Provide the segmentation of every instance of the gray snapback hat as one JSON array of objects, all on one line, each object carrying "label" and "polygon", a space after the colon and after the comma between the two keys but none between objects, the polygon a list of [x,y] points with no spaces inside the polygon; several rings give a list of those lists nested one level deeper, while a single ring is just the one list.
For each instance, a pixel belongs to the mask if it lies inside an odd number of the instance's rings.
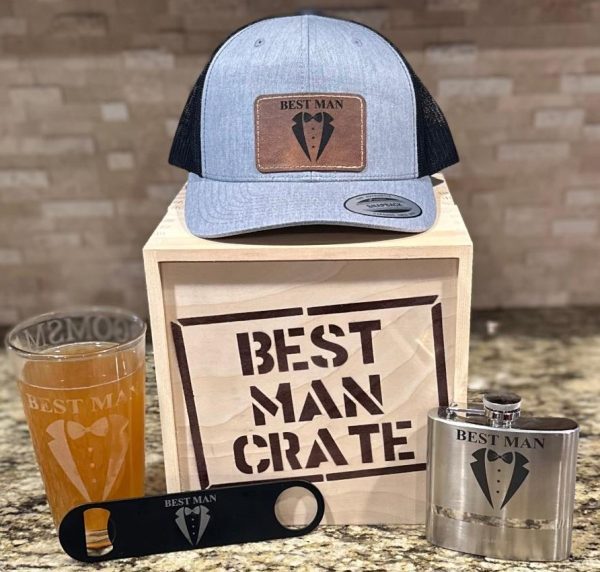
[{"label": "gray snapback hat", "polygon": [[185,205],[186,224],[193,234],[211,239],[278,227],[317,224],[345,225],[415,233],[429,229],[436,219],[436,201],[429,176],[459,160],[444,114],[399,51],[380,34],[355,22],[313,15],[301,15],[260,20],[235,32],[217,49],[194,86],[182,114],[171,149],[169,162],[189,171]]}]

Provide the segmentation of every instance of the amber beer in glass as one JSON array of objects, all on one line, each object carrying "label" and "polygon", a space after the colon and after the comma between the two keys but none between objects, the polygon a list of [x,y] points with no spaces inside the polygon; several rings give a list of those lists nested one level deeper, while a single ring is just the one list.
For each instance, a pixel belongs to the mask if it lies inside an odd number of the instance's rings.
[{"label": "amber beer in glass", "polygon": [[[134,315],[118,309],[93,307],[47,314],[28,320],[15,327],[7,336],[7,347],[14,367],[33,444],[55,526],[73,506],[89,502],[144,495],[144,391],[145,369],[145,323]],[[107,535],[107,516],[104,511],[92,510],[85,513],[86,535],[89,549],[99,549],[110,544]]]}]

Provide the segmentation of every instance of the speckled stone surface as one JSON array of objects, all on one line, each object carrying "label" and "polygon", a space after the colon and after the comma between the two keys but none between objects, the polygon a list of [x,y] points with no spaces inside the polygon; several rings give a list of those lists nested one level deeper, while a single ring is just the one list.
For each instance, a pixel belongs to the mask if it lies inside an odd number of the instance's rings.
[{"label": "speckled stone surface", "polygon": [[[463,555],[431,546],[424,540],[424,526],[370,526],[322,527],[312,534],[297,539],[259,543],[86,565],[73,561],[60,550],[36,466],[15,384],[10,374],[4,354],[0,354],[0,570],[22,572],[52,569],[69,572],[87,569],[170,572],[194,570],[398,570],[475,570],[498,571],[547,570],[600,571],[600,321],[600,309],[493,312],[477,314],[473,321],[470,386],[472,396],[488,389],[512,389],[521,394],[530,410],[540,415],[561,415],[577,419],[581,426],[573,551],[570,560],[560,563],[515,563]],[[147,494],[157,494],[165,491],[160,440],[160,428],[151,356],[148,369],[147,442]]]}]

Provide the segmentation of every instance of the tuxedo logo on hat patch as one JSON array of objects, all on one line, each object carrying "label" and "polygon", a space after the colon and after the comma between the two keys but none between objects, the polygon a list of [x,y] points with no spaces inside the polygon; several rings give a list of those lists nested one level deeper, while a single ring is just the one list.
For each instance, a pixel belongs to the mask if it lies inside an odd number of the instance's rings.
[{"label": "tuxedo logo on hat patch", "polygon": [[[320,112],[313,115],[307,112],[301,112],[293,117],[294,125],[293,123],[292,130],[300,146],[308,159],[312,162],[319,160],[328,143],[335,128],[332,124],[334,117],[326,112]],[[316,133],[320,130],[320,134],[317,150]],[[320,129],[316,124],[323,124]]]},{"label": "tuxedo logo on hat patch", "polygon": [[366,107],[364,99],[360,95],[340,94],[287,94],[283,95],[266,95],[258,97],[255,102],[256,165],[258,170],[265,173],[275,172],[319,170],[324,171],[362,171],[366,165],[365,140],[365,124]]}]

